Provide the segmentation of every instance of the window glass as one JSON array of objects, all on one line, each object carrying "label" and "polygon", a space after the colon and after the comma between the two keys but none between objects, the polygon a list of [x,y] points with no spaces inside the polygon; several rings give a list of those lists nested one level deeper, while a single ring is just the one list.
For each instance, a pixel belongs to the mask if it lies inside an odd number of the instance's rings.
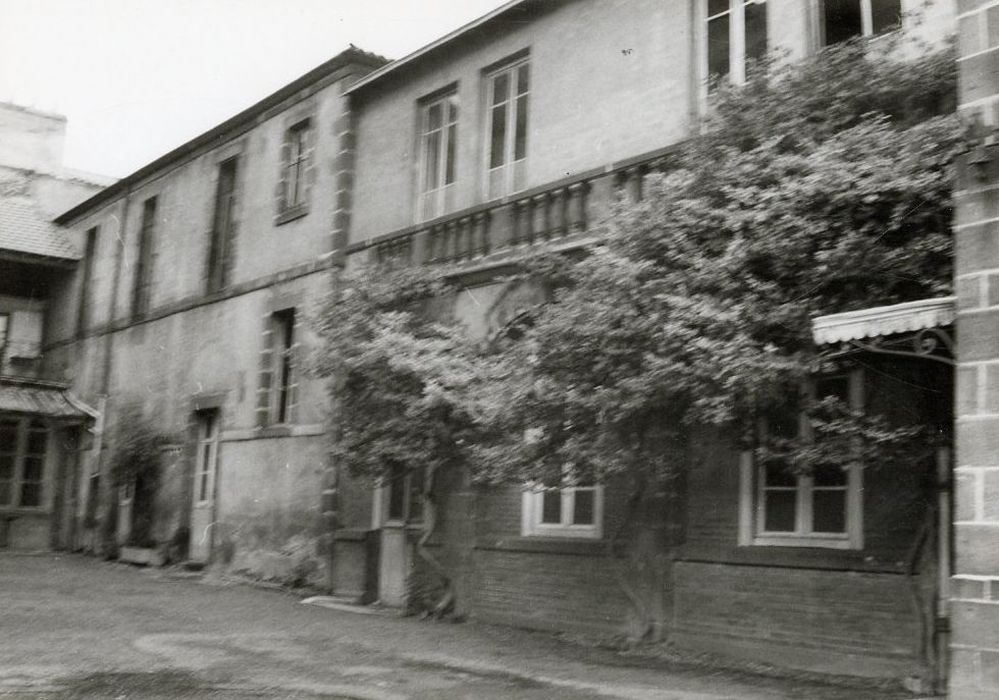
[{"label": "window glass", "polygon": [[766,55],[768,43],[767,26],[766,4],[762,2],[747,2],[744,7],[745,43],[746,58],[754,60],[762,59]]},{"label": "window glass", "polygon": [[846,529],[846,488],[832,490],[814,490],[813,495],[813,531],[817,533],[844,533]]},{"label": "window glass", "polygon": [[594,522],[594,514],[595,508],[594,504],[595,496],[595,492],[590,489],[577,489],[574,493],[574,503],[573,524],[578,525],[592,525]]},{"label": "window glass", "polygon": [[831,45],[862,35],[861,0],[825,0],[823,6],[823,18],[825,34],[825,45]]},{"label": "window glass", "polygon": [[550,489],[543,492],[542,522],[546,524],[561,524],[562,498],[560,489]]},{"label": "window glass", "polygon": [[768,532],[795,532],[797,495],[795,489],[785,490],[768,490],[765,495],[765,515],[764,530]]},{"label": "window glass", "polygon": [[710,76],[724,77],[728,75],[730,67],[730,50],[729,27],[730,19],[728,13],[708,20],[708,72]]},{"label": "window glass", "polygon": [[901,0],[871,0],[872,26],[872,33],[877,34],[891,30],[901,24]]},{"label": "window glass", "polygon": [[490,150],[491,154],[490,161],[490,167],[494,168],[501,166],[505,163],[506,114],[506,109],[501,106],[493,109],[492,114],[491,145]]}]

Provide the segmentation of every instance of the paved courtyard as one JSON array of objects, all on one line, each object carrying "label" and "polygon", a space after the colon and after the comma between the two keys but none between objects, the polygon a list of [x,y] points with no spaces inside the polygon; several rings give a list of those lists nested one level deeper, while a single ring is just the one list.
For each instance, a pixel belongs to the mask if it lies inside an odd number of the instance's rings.
[{"label": "paved courtyard", "polygon": [[548,636],[483,625],[434,623],[383,615],[369,615],[304,605],[294,595],[240,585],[204,582],[74,555],[24,556],[0,553],[0,696],[23,698],[353,698],[379,700],[523,698],[529,700],[576,698],[617,698],[641,700],[720,700],[737,699],[880,700],[905,696],[855,687],[843,687],[635,660],[606,651],[576,647]]}]

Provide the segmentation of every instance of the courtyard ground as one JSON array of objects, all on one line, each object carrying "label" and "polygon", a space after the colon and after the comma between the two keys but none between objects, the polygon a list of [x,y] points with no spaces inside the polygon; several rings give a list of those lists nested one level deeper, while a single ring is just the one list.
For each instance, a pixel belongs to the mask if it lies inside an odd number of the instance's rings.
[{"label": "courtyard ground", "polygon": [[869,687],[827,684],[811,680],[767,677],[651,659],[642,659],[561,642],[551,636],[486,625],[435,623],[388,615],[367,614],[303,605],[296,595],[229,583],[194,580],[157,569],[139,569],[76,555],[0,555],[0,695],[21,698],[348,698],[388,700],[623,698],[637,700],[752,700],[800,698],[811,700],[887,700],[906,696]]}]

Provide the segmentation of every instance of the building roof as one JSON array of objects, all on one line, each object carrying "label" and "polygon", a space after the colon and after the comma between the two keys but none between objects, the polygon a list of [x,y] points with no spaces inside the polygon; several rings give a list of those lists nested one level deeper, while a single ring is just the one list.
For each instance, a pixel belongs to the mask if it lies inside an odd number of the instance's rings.
[{"label": "building roof", "polygon": [[54,383],[7,377],[1,377],[0,382],[0,412],[6,412],[39,415],[56,418],[77,418],[82,419],[97,418],[98,412],[72,396],[64,385]]},{"label": "building roof", "polygon": [[817,317],[813,321],[813,338],[817,346],[916,331],[948,326],[954,323],[956,317],[955,297],[947,297],[921,300]]},{"label": "building roof", "polygon": [[389,61],[385,58],[352,46],[334,57],[271,94],[239,113],[107,187],[88,199],[56,218],[55,222],[65,225],[89,210],[115,198],[143,179],[183,159],[202,148],[212,144],[219,145],[230,132],[251,125],[257,117],[292,97],[300,91],[351,64],[358,64],[377,69]]},{"label": "building roof", "polygon": [[80,255],[60,227],[48,221],[29,198],[21,195],[0,196],[0,250],[64,260],[78,260]]},{"label": "building roof", "polygon": [[346,92],[352,93],[380,80],[385,76],[413,63],[419,59],[429,54],[434,53],[459,38],[497,19],[501,16],[513,10],[518,9],[529,4],[535,4],[538,0],[508,0],[499,7],[440,38],[401,58],[393,61],[372,72],[352,85]]}]

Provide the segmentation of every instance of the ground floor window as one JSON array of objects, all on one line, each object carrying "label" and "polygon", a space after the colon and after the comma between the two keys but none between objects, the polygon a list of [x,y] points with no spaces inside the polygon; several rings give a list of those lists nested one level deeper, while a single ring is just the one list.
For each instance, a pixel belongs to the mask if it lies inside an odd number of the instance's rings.
[{"label": "ground floor window", "polygon": [[598,539],[602,537],[603,501],[603,486],[583,483],[574,485],[560,484],[550,486],[542,485],[530,485],[524,490],[522,498],[522,535],[527,536],[542,536]]},{"label": "ground floor window", "polygon": [[50,430],[42,419],[12,416],[0,417],[0,507],[38,508],[44,505],[44,491],[46,458],[49,448]]},{"label": "ground floor window", "polygon": [[[815,547],[862,549],[862,467],[855,463],[820,465],[805,474],[785,460],[756,461],[753,451],[745,451],[741,460],[740,545]],[[862,408],[862,372],[855,371],[818,378],[805,389],[802,398],[813,401],[835,396],[856,411]],[[802,434],[809,435],[810,425],[805,412],[795,409],[761,424],[761,430],[787,438]]]}]

